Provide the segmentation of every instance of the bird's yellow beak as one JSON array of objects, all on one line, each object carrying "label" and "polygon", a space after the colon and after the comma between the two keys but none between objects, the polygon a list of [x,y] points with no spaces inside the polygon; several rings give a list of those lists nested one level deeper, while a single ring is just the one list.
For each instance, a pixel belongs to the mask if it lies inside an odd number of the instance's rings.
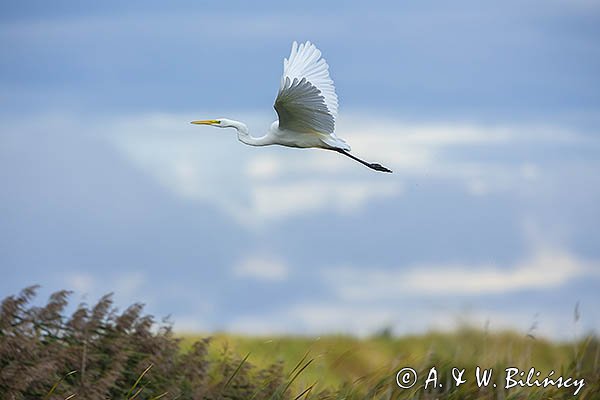
[{"label": "bird's yellow beak", "polygon": [[219,124],[218,123],[220,122],[217,120],[199,120],[195,121],[191,121],[192,124],[207,125]]}]

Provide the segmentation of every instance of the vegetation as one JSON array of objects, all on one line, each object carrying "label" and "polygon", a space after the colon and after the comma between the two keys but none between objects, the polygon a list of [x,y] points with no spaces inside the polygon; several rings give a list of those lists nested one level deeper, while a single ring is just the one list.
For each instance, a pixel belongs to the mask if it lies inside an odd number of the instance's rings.
[{"label": "vegetation", "polygon": [[[37,289],[32,287],[3,300],[0,310],[0,399],[147,399],[498,399],[572,399],[575,388],[531,387],[505,389],[501,386],[478,387],[473,376],[476,365],[501,371],[510,366],[526,371],[532,367],[541,372],[541,380],[553,369],[559,375],[586,380],[576,399],[600,399],[600,346],[597,338],[590,336],[573,343],[554,343],[527,335],[508,332],[494,333],[465,328],[451,334],[435,333],[397,338],[386,332],[370,339],[359,339],[347,336],[258,338],[218,334],[209,339],[193,335],[175,336],[168,321],[158,323],[150,316],[144,315],[141,304],[135,304],[120,313],[114,307],[110,296],[104,296],[95,306],[79,305],[70,316],[66,315],[68,291],[55,292],[44,306],[37,307],[31,304]],[[396,383],[396,374],[402,367],[413,367],[420,377],[416,386],[402,390]],[[432,365],[436,367],[438,379],[436,388],[423,389],[423,385]],[[465,368],[465,383],[456,388],[452,376],[452,367]]]}]

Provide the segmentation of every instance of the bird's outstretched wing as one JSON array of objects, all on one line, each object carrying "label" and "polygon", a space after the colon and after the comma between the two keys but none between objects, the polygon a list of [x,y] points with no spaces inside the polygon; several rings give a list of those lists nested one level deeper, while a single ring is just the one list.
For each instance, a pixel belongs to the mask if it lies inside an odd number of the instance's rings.
[{"label": "bird's outstretched wing", "polygon": [[284,71],[279,91],[274,106],[279,118],[279,128],[310,133],[315,132],[327,134],[333,134],[335,126],[335,120],[337,116],[338,101],[333,82],[329,75],[327,62],[321,57],[321,52],[312,44],[308,42],[299,45],[294,41],[289,59],[284,59]]}]

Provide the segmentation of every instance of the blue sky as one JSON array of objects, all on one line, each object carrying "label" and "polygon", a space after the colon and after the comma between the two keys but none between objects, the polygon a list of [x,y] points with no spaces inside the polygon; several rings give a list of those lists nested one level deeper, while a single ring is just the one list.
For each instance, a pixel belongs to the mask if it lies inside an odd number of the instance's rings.
[{"label": "blue sky", "polygon": [[[90,302],[111,291],[121,307],[140,300],[157,316],[171,315],[179,330],[316,333],[337,332],[367,334],[389,325],[399,333],[452,328],[461,322],[526,331],[536,321],[540,335],[570,339],[576,330],[598,330],[600,277],[600,75],[600,3],[591,0],[551,1],[375,3],[353,2],[256,3],[238,2],[102,2],[91,6],[69,1],[8,3],[0,5],[0,118],[0,273],[0,294],[5,297],[34,282],[43,285],[42,295],[64,288],[75,290],[74,300]],[[248,147],[238,143],[233,132],[189,125],[191,119],[227,117],[246,121],[256,136],[276,118],[272,105],[292,40],[311,40],[321,49],[329,64],[341,103],[336,133],[350,142],[356,154],[392,167],[394,175],[376,174],[351,161],[323,151]],[[573,308],[579,300],[584,315],[579,328],[572,323]]]}]

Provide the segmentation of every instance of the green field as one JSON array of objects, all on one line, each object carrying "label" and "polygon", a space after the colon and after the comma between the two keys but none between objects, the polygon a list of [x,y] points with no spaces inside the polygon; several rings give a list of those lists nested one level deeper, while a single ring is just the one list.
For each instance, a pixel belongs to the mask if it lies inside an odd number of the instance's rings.
[{"label": "green field", "polygon": [[[68,291],[55,292],[44,306],[32,305],[37,287],[30,287],[16,295],[5,298],[0,305],[0,399],[97,400],[163,400],[236,399],[242,400],[409,399],[478,399],[499,400],[522,399],[572,399],[578,387],[577,399],[600,399],[600,346],[597,336],[589,335],[568,343],[551,342],[532,335],[512,332],[490,332],[466,327],[451,333],[433,333],[411,336],[396,337],[389,332],[363,339],[347,336],[306,337],[302,336],[256,337],[224,334],[175,334],[168,323],[158,324],[152,316],[144,315],[142,305],[135,304],[121,311],[114,307],[111,296],[104,296],[94,305],[80,304],[72,314],[65,312],[68,301]],[[534,382],[541,382],[554,370],[553,380],[572,378],[570,387],[504,387],[506,368],[516,368],[525,375],[534,367]],[[406,367],[413,368],[418,377],[411,388],[400,388],[396,381],[397,372]],[[476,366],[494,371],[488,384],[478,385],[475,376]],[[453,373],[464,368],[463,383],[457,386]],[[428,389],[423,388],[427,378],[431,378]]]},{"label": "green field", "polygon": [[[484,398],[505,398],[500,395],[493,395],[486,389],[477,390],[473,387],[476,366],[493,369],[504,377],[506,367],[515,367],[527,373],[531,367],[540,372],[540,382],[552,370],[556,371],[554,378],[561,374],[575,378],[587,378],[584,386],[578,394],[578,398],[600,398],[594,392],[598,390],[599,368],[599,350],[597,340],[586,340],[576,343],[557,343],[527,335],[508,331],[492,333],[465,327],[453,333],[435,333],[398,337],[382,335],[362,339],[340,335],[316,337],[294,336],[257,337],[234,335],[223,333],[208,335],[183,334],[181,345],[182,351],[187,351],[192,343],[202,337],[211,336],[209,358],[216,361],[226,354],[249,355],[247,362],[259,368],[266,368],[274,363],[282,363],[285,372],[293,370],[298,364],[313,360],[302,372],[294,383],[296,390],[316,384],[315,391],[351,386],[361,392],[386,377],[394,381],[396,372],[405,367],[411,367],[420,372],[418,381],[413,390],[403,390],[394,385],[390,388],[399,396],[411,394],[426,396],[423,386],[431,367],[436,367],[439,383],[445,385],[454,383],[451,377],[451,368],[465,369],[464,378],[468,380],[455,395],[478,398],[477,392]],[[515,387],[506,390],[505,395],[517,398],[562,398],[557,396],[568,394],[572,396],[575,389],[548,387],[544,389]]]}]

